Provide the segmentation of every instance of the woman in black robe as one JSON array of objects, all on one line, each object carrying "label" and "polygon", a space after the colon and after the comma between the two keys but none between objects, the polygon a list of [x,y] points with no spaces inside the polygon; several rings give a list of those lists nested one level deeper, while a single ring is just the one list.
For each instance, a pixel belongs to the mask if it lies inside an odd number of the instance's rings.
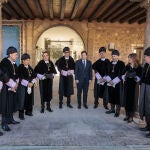
[{"label": "woman in black robe", "polygon": [[133,121],[133,117],[135,112],[137,109],[138,100],[139,94],[139,83],[141,76],[142,72],[142,68],[139,64],[139,62],[135,53],[130,53],[128,57],[128,63],[125,68],[123,72],[124,76],[123,74],[122,78],[124,81],[124,100],[125,100],[124,104],[126,113],[126,118],[125,116],[124,121],[127,121],[129,123]]},{"label": "woman in black robe", "polygon": [[53,63],[49,58],[49,54],[46,50],[44,53],[43,51],[43,60],[40,61],[36,66],[34,70],[37,75],[37,76],[39,80],[39,84],[41,100],[41,113],[44,113],[45,103],[46,101],[47,105],[47,110],[50,112],[54,111],[51,108],[50,103],[53,96],[53,82],[54,74],[57,74],[56,70]]},{"label": "woman in black robe", "polygon": [[63,96],[67,97],[67,107],[72,108],[74,107],[71,104],[71,95],[75,94],[74,93],[73,80],[73,76],[75,67],[75,63],[73,59],[70,55],[70,48],[68,47],[64,47],[63,51],[64,55],[64,56],[60,58],[60,59],[56,61],[56,66],[57,66],[60,73],[59,88],[59,106],[60,110],[62,108],[63,100]]},{"label": "woman in black robe", "polygon": [[29,116],[30,116],[34,115],[32,114],[34,101],[34,85],[36,82],[36,76],[33,69],[32,68],[29,64],[30,62],[30,55],[26,53],[21,56],[22,64],[19,65],[18,70],[18,74],[20,82],[19,81],[18,91],[19,107],[19,118],[22,120],[26,119],[24,117],[24,112],[25,110],[25,114]]},{"label": "woman in black robe", "polygon": [[108,100],[107,96],[108,98],[107,89],[107,83],[105,82],[106,80],[104,79],[107,74],[108,66],[110,62],[105,56],[106,54],[106,49],[105,47],[101,47],[99,50],[100,58],[101,59],[99,59],[94,63],[93,63],[92,67],[95,72],[95,76],[94,89],[94,97],[95,99],[94,104],[94,108],[97,108],[99,103],[98,104],[98,99],[101,98],[103,99],[103,105],[105,109],[108,109]]},{"label": "woman in black robe", "polygon": [[17,49],[13,47],[9,47],[7,50],[7,53],[8,57],[4,58],[1,62],[1,67],[4,72],[8,75],[9,80],[4,87],[4,93],[6,94],[6,98],[2,105],[3,106],[2,115],[2,129],[5,131],[9,131],[11,130],[8,125],[9,124],[17,124],[20,122],[15,121],[13,117],[13,113],[17,111],[18,111],[18,104],[17,93],[17,89],[19,81],[18,76],[18,68],[16,64],[15,63],[16,59],[18,58]]},{"label": "woman in black robe", "polygon": [[105,113],[108,113],[106,114],[115,113],[114,117],[118,117],[120,115],[121,99],[122,82],[121,78],[123,74],[122,75],[125,66],[124,62],[120,61],[119,58],[119,51],[117,50],[113,50],[112,53],[112,61],[108,67],[108,76],[106,77],[108,88],[109,101],[111,105],[111,109]]}]

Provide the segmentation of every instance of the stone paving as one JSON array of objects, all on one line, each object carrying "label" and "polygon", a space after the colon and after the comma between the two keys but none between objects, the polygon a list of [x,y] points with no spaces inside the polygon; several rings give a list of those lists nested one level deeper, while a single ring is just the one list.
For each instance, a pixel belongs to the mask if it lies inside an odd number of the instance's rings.
[{"label": "stone paving", "polygon": [[[145,133],[138,130],[139,126],[139,120],[134,118],[135,122],[128,124],[123,121],[124,116],[123,114],[118,118],[114,118],[112,113],[111,115],[105,114],[104,108],[100,107],[97,109],[93,109],[93,99],[92,84],[89,93],[88,101],[89,109],[87,110],[83,108],[80,110],[77,109],[76,96],[72,96],[72,101],[74,108],[72,109],[67,108],[65,102],[62,111],[58,107],[58,94],[57,96],[58,83],[57,76],[54,84],[54,98],[52,103],[54,112],[52,113],[45,111],[44,115],[40,113],[40,100],[39,95],[38,88],[34,89],[36,94],[35,99],[34,116],[30,117],[29,116],[25,116],[26,119],[18,125],[11,125],[12,132],[5,132],[4,136],[0,137],[0,150],[10,150],[15,149],[20,150],[50,150],[48,149],[57,150],[118,150],[150,150],[150,139],[145,138]],[[18,120],[18,114],[15,115],[16,120]]]}]

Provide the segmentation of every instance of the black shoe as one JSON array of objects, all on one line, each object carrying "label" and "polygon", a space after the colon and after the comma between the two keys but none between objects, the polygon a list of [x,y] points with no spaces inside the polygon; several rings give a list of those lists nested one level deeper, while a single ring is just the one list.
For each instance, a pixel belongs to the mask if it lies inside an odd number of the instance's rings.
[{"label": "black shoe", "polygon": [[129,119],[129,117],[127,115],[124,119],[124,121],[128,121]]},{"label": "black shoe", "polygon": [[129,123],[133,122],[133,118],[131,116],[128,120],[128,124]]},{"label": "black shoe", "polygon": [[150,138],[150,132],[146,134],[146,138]]},{"label": "black shoe", "polygon": [[119,113],[115,113],[114,117],[119,117]]},{"label": "black shoe", "polygon": [[146,127],[138,129],[141,131],[148,131],[147,125]]},{"label": "black shoe", "polygon": [[24,115],[24,113],[19,113],[19,119],[21,120],[25,120]]},{"label": "black shoe", "polygon": [[67,107],[72,108],[74,107],[70,104],[67,104]]},{"label": "black shoe", "polygon": [[83,108],[88,109],[88,106],[86,105],[83,106],[85,107]]},{"label": "black shoe", "polygon": [[53,111],[49,106],[46,110],[50,112],[54,112]]},{"label": "black shoe", "polygon": [[7,123],[9,124],[19,124],[20,122],[13,120],[12,120]]},{"label": "black shoe", "polygon": [[103,107],[106,108],[104,109],[109,110],[108,106],[107,105]]},{"label": "black shoe", "polygon": [[110,109],[109,111],[106,111],[106,115],[107,114],[115,113],[115,111]]},{"label": "black shoe", "polygon": [[96,103],[93,108],[95,109],[99,107],[98,106]]},{"label": "black shoe", "polygon": [[3,136],[3,134],[4,133],[0,132],[0,136]]},{"label": "black shoe", "polygon": [[78,109],[81,109],[81,105],[78,105]]},{"label": "black shoe", "polygon": [[26,110],[25,115],[32,116],[33,116],[32,112],[28,111],[27,112]]},{"label": "black shoe", "polygon": [[44,113],[44,108],[42,108],[40,112],[43,113]]},{"label": "black shoe", "polygon": [[59,104],[59,109],[62,109],[63,108],[62,104]]},{"label": "black shoe", "polygon": [[2,124],[2,129],[5,131],[11,131],[11,130],[7,124]]}]

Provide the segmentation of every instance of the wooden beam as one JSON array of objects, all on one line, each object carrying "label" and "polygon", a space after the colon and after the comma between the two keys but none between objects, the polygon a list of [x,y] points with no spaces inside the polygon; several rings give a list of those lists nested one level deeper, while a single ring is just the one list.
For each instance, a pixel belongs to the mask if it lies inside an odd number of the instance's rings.
[{"label": "wooden beam", "polygon": [[115,18],[111,20],[111,22],[120,21],[120,19],[121,19],[128,15],[140,7],[137,5],[133,5],[135,6],[128,9],[121,14]]},{"label": "wooden beam", "polygon": [[2,13],[3,17],[9,20],[11,19],[11,17],[2,7]]},{"label": "wooden beam", "polygon": [[52,21],[54,19],[54,15],[53,6],[53,0],[48,0],[48,5],[50,18]]},{"label": "wooden beam", "polygon": [[89,21],[91,21],[95,19],[96,15],[100,10],[104,9],[105,5],[109,2],[111,1],[109,0],[104,0],[102,1],[101,1],[94,11],[90,16],[88,20]]},{"label": "wooden beam", "polygon": [[119,21],[122,23],[123,23],[131,20],[139,16],[144,13],[145,13],[145,9],[140,10],[142,9],[138,10],[134,12],[131,14],[130,14],[124,18]]},{"label": "wooden beam", "polygon": [[35,18],[31,9],[28,4],[26,0],[18,0],[18,3],[20,7],[22,7],[23,10],[26,10],[25,13],[30,19],[34,19]]},{"label": "wooden beam", "polygon": [[3,6],[4,10],[12,16],[16,18],[16,19],[20,19],[20,17],[17,13],[9,4],[10,3],[3,3]]},{"label": "wooden beam", "polygon": [[126,2],[126,0],[122,0],[119,2],[117,1],[119,0],[117,0],[114,5],[109,7],[103,14],[103,16],[99,19],[96,20],[101,21],[105,19],[109,16],[113,14],[114,12],[118,11],[118,9],[119,7],[124,5]]},{"label": "wooden beam", "polygon": [[22,19],[28,19],[28,18],[24,12],[19,6],[16,0],[10,0],[9,2],[12,7],[17,11],[19,15],[22,15],[20,16],[24,18]]},{"label": "wooden beam", "polygon": [[61,0],[61,4],[60,13],[60,20],[63,20],[64,18],[66,5],[66,0]]},{"label": "wooden beam", "polygon": [[130,25],[131,24],[135,22],[137,22],[142,19],[146,17],[146,13],[144,13],[140,15],[135,17],[136,18],[134,18],[130,20],[129,21]]},{"label": "wooden beam", "polygon": [[75,1],[72,11],[71,15],[70,20],[73,20],[75,17],[79,7],[81,0],[75,0]]},{"label": "wooden beam", "polygon": [[79,18],[79,21],[82,21],[85,15],[88,10],[92,5],[94,1],[95,0],[89,0],[87,4],[81,14]]},{"label": "wooden beam", "polygon": [[108,22],[112,20],[116,17],[117,17],[121,14],[127,9],[132,6],[134,5],[131,3],[126,3],[126,5],[125,5],[122,7],[123,6],[119,7],[119,8],[116,12],[108,17],[106,17],[108,18],[103,20],[106,22]]},{"label": "wooden beam", "polygon": [[40,3],[39,0],[34,0],[36,6],[40,17],[40,19],[44,19],[44,14]]},{"label": "wooden beam", "polygon": [[146,21],[146,16],[142,18],[137,22],[140,24],[147,22]]}]

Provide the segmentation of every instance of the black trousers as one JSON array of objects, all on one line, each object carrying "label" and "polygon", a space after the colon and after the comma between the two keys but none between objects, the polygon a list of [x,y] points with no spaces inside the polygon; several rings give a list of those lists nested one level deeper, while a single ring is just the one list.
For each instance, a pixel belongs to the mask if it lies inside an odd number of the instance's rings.
[{"label": "black trousers", "polygon": [[84,80],[83,82],[78,81],[80,82],[77,84],[77,93],[78,105],[81,105],[81,96],[83,90],[83,104],[86,105],[87,103],[87,98],[89,85],[89,80],[87,81],[88,80]]},{"label": "black trousers", "polygon": [[8,124],[9,122],[14,120],[13,115],[14,114],[2,114],[2,124]]},{"label": "black trousers", "polygon": [[148,130],[150,131],[150,115],[145,115],[145,118]]},{"label": "black trousers", "polygon": [[[63,95],[59,95],[59,104],[62,105],[63,103]],[[71,102],[71,96],[67,96],[67,104],[68,106]]]}]

